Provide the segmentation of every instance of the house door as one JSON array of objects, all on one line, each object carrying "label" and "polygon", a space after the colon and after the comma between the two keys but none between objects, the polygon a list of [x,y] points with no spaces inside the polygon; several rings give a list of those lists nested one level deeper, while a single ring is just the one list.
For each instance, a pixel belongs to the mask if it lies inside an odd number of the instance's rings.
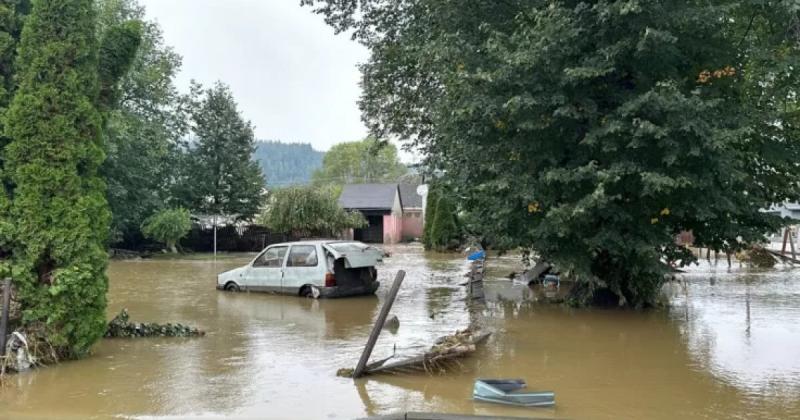
[{"label": "house door", "polygon": [[361,241],[367,243],[383,243],[383,215],[375,215],[373,216],[366,216],[368,226],[364,228],[354,230],[354,240]]}]

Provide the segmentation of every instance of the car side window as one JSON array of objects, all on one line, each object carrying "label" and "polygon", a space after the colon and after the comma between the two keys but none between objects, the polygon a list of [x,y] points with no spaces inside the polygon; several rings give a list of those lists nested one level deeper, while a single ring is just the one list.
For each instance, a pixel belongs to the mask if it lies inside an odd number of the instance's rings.
[{"label": "car side window", "polygon": [[288,247],[282,246],[284,247],[274,247],[269,249],[260,255],[253,263],[253,267],[275,267],[280,268],[282,265]]},{"label": "car side window", "polygon": [[292,246],[287,264],[287,267],[316,267],[318,264],[318,260],[316,246],[312,245],[296,245]]}]

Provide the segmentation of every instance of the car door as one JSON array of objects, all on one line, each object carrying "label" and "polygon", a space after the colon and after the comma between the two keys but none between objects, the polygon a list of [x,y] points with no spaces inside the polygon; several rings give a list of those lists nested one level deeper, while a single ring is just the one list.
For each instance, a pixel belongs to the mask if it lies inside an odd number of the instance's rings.
[{"label": "car door", "polygon": [[283,267],[288,248],[288,246],[274,246],[268,248],[254,260],[247,276],[247,289],[255,291],[274,292],[281,292],[283,277]]},{"label": "car door", "polygon": [[324,271],[319,268],[323,262],[317,245],[309,244],[304,245],[292,245],[287,259],[284,274],[283,293],[297,294],[302,286],[308,284],[319,286],[324,286]]}]

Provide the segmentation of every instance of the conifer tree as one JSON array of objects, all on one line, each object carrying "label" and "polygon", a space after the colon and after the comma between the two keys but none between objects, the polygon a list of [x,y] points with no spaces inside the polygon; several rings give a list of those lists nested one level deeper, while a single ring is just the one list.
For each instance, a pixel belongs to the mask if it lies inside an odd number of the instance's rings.
[{"label": "conifer tree", "polygon": [[46,338],[63,357],[82,356],[105,331],[107,240],[110,217],[105,195],[105,183],[97,173],[105,157],[102,136],[103,117],[101,111],[112,104],[100,98],[101,86],[108,93],[131,59],[125,55],[135,52],[136,24],[115,32],[115,41],[135,46],[113,48],[114,58],[103,57],[104,67],[117,62],[110,71],[100,72],[93,0],[33,0],[20,37],[15,75],[16,90],[6,115],[5,135],[11,140],[4,151],[5,179],[11,190],[3,210],[2,235],[11,254],[13,278],[23,311],[23,322],[30,327],[40,326]]}]

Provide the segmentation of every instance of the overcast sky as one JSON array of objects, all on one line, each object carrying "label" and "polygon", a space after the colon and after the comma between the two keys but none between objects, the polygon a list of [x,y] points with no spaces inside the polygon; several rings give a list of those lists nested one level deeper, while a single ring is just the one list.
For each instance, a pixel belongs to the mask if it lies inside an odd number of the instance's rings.
[{"label": "overcast sky", "polygon": [[318,150],[327,150],[335,143],[362,139],[368,133],[361,121],[356,102],[361,92],[359,85],[360,76],[356,64],[368,60],[368,51],[345,35],[338,35],[307,7],[299,7],[299,0],[140,0],[147,10],[148,17],[158,22],[163,29],[165,42],[183,56],[182,70],[177,79],[177,86],[185,92],[192,78],[208,86],[219,79],[230,86],[245,118],[254,122],[257,138],[310,143]]}]

